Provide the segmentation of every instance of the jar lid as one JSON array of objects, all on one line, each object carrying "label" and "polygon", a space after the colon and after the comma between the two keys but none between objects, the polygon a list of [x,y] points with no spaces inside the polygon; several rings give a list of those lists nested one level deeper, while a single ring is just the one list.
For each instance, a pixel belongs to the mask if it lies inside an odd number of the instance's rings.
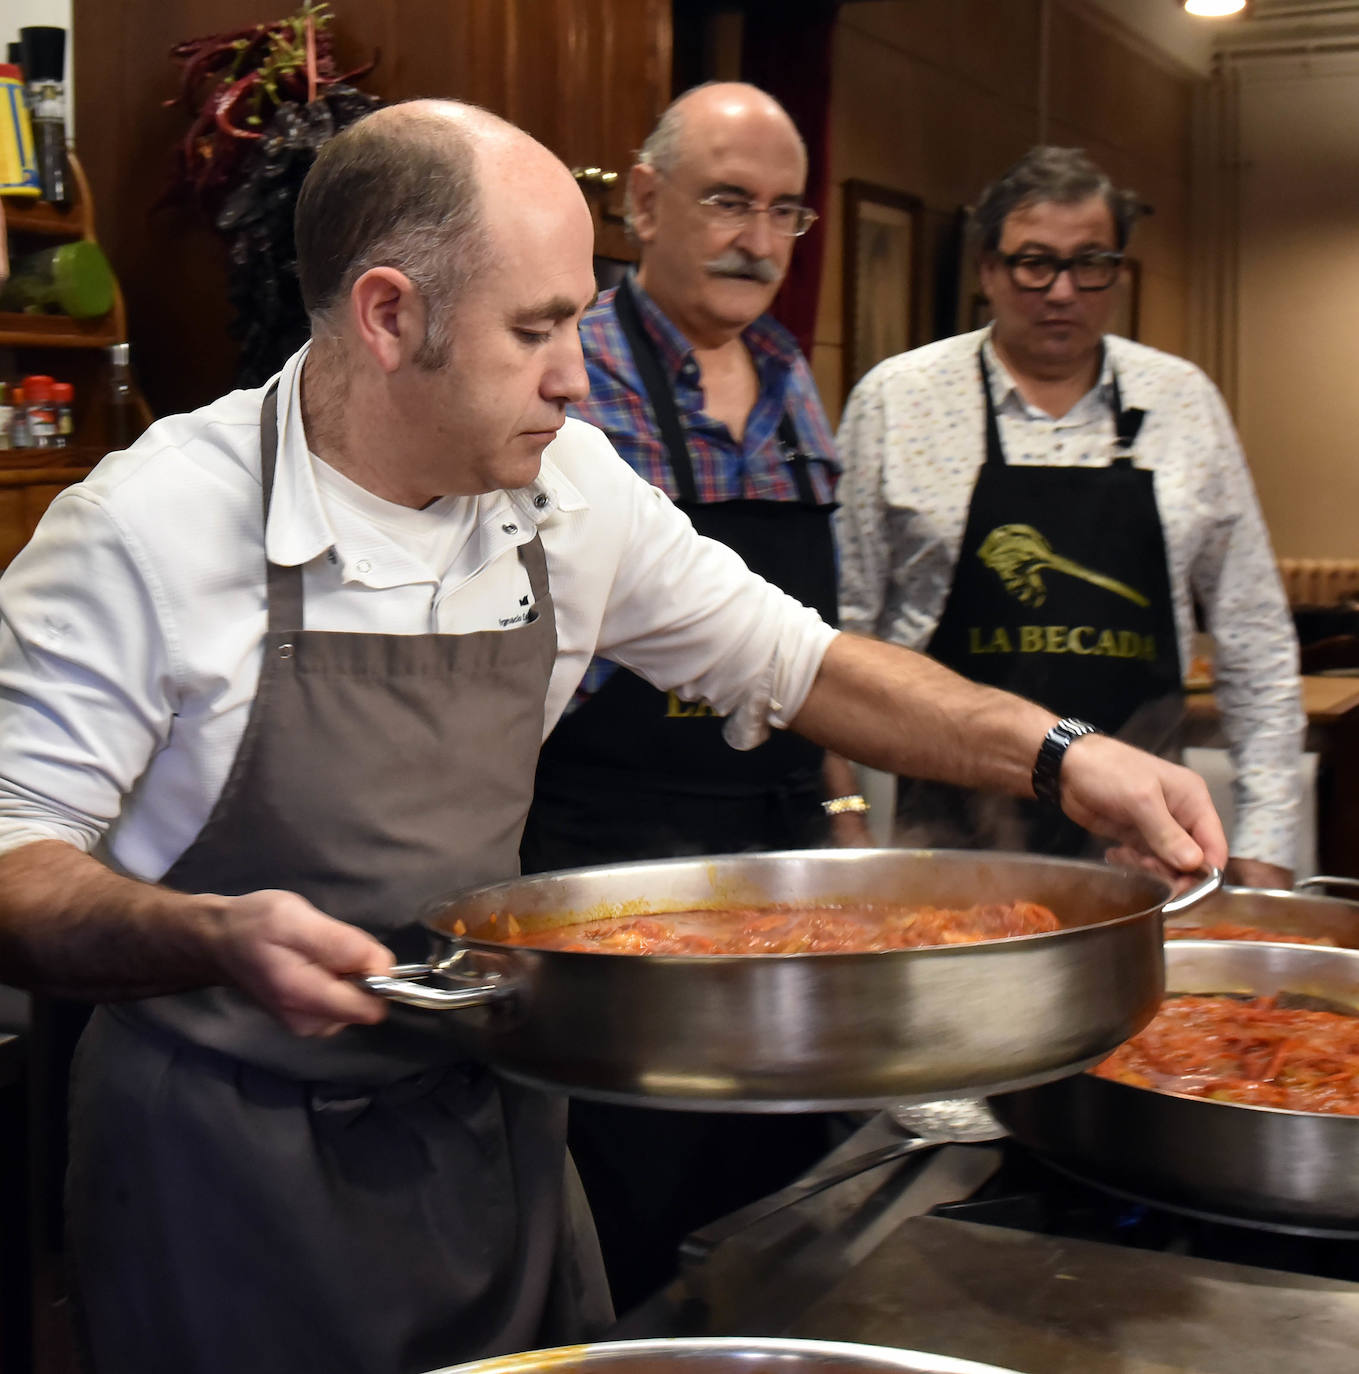
[{"label": "jar lid", "polygon": [[54,382],[51,387],[51,399],[58,404],[70,404],[74,396],[74,388],[72,384],[64,382]]}]

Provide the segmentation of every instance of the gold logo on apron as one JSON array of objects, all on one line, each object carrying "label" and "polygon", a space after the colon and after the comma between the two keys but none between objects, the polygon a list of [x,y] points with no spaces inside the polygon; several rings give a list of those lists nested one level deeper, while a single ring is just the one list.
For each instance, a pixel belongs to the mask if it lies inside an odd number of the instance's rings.
[{"label": "gold logo on apron", "polygon": [[712,708],[706,701],[692,702],[687,702],[682,699],[673,691],[668,691],[667,696],[667,708],[665,714],[666,718],[688,718],[709,717],[715,714]]},{"label": "gold logo on apron", "polygon": [[1005,525],[992,530],[982,542],[977,553],[978,558],[999,576],[1006,591],[1026,605],[1039,606],[1046,601],[1046,589],[1042,576],[1045,571],[1056,572],[1081,579],[1143,607],[1150,605],[1146,597],[1127,585],[1086,568],[1057,554],[1039,530],[1027,525]]},{"label": "gold logo on apron", "polygon": [[1062,654],[1156,661],[1158,656],[1155,636],[1124,629],[1099,628],[1087,625],[1072,627],[1052,625],[1022,625],[1014,627],[997,626],[989,630],[974,625],[968,629],[968,651],[969,655]]}]

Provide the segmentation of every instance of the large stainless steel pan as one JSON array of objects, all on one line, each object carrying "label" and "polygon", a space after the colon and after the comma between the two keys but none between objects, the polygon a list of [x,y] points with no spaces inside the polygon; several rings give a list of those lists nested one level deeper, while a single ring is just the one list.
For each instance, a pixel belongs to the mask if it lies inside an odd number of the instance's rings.
[{"label": "large stainless steel pan", "polygon": [[[460,896],[426,918],[436,944],[430,962],[364,981],[374,992],[416,1005],[454,1010],[449,1031],[512,1078],[595,1098],[694,1108],[777,1111],[871,1106],[886,1102],[994,1092],[1045,1081],[1093,1063],[1148,1022],[1164,987],[1160,913],[1178,910],[1217,885],[1216,874],[1171,903],[1171,885],[1151,875],[1089,863],[968,852],[820,850],[657,862],[563,872],[503,883]],[[527,932],[588,919],[731,905],[888,901],[953,906],[1017,899],[1045,903],[1063,920],[1062,931],[987,943],[882,953],[691,957],[579,953],[504,946],[497,940],[511,914]]]},{"label": "large stainless steel pan", "polygon": [[1312,888],[1333,888],[1339,892],[1359,893],[1359,881],[1345,878],[1318,877],[1306,880],[1294,891],[1224,887],[1207,897],[1190,912],[1166,919],[1167,930],[1178,925],[1211,926],[1218,923],[1236,924],[1285,935],[1294,934],[1310,937],[1326,937],[1342,947],[1359,948],[1359,902],[1322,895]]},{"label": "large stainless steel pan", "polygon": [[[1197,1215],[1307,1234],[1359,1237],[1359,1117],[1305,1113],[1175,1096],[1082,1074],[1048,1085],[990,1099],[994,1113],[1016,1139],[1075,1174],[1134,1197]],[[1277,944],[1183,940],[1166,944],[1167,986],[1174,992],[1300,993],[1359,1008],[1359,950]]]},{"label": "large stainless steel pan", "polygon": [[440,1374],[1015,1374],[997,1366],[903,1349],[837,1342],[757,1337],[721,1337],[607,1342],[528,1352],[457,1366]]}]

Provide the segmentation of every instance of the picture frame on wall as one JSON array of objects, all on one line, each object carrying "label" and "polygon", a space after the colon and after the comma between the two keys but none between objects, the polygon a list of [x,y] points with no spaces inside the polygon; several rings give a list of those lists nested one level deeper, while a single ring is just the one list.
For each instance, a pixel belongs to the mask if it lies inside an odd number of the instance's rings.
[{"label": "picture frame on wall", "polygon": [[921,254],[923,201],[910,193],[853,178],[844,182],[843,291],[843,376],[845,396],[873,365],[920,344],[918,321],[918,288]]}]

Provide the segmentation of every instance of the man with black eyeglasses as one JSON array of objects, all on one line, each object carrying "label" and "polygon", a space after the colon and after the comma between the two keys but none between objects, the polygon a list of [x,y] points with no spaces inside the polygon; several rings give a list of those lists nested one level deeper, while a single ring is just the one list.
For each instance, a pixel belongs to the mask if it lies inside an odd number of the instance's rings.
[{"label": "man with black eyeglasses", "polygon": [[[943,340],[886,361],[860,380],[846,406],[837,441],[846,466],[836,530],[841,550],[841,609],[844,626],[923,650],[977,681],[1006,688],[1154,750],[1170,745],[1182,712],[1182,687],[1199,611],[1215,642],[1215,688],[1235,768],[1236,825],[1227,879],[1246,886],[1288,887],[1296,841],[1299,759],[1303,729],[1295,635],[1246,462],[1221,395],[1203,373],[1188,362],[1109,333],[1126,245],[1140,205],[1076,149],[1039,147],[983,192],[974,216],[980,283],[995,319],[986,329]],[[916,841],[1078,853],[1087,846],[1071,826],[1024,806],[971,801],[952,788],[903,782],[899,792],[899,833]]]},{"label": "man with black eyeglasses", "polygon": [[[630,171],[625,211],[641,261],[618,288],[603,293],[580,327],[591,394],[570,412],[605,431],[624,460],[688,514],[698,531],[736,550],[753,570],[835,622],[836,578],[830,518],[839,471],[832,435],[806,361],[790,334],[767,313],[789,266],[796,241],[817,218],[802,202],[807,170],[805,147],[789,116],[771,96],[744,83],[711,83],[686,92],[665,111]],[[576,701],[544,744],[522,850],[524,871],[679,855],[871,843],[850,765],[789,733],[740,754],[723,740],[724,720],[709,707],[654,688],[629,669],[600,656],[592,663]],[[736,1118],[572,1104],[572,1147],[591,1198],[619,1308],[668,1278],[685,1232],[784,1183],[830,1147],[824,1123],[814,1118]]]}]

